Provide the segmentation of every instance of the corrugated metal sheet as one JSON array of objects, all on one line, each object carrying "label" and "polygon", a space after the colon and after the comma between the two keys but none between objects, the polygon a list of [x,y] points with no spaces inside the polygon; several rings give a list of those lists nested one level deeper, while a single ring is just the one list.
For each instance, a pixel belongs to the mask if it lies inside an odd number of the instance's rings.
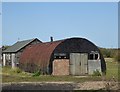
[{"label": "corrugated metal sheet", "polygon": [[20,63],[33,63],[39,66],[39,64],[41,68],[48,66],[51,56],[52,53],[57,45],[61,43],[63,40],[59,41],[51,42],[36,44],[37,45],[33,45],[30,47],[26,48],[24,52],[22,54],[20,58]]},{"label": "corrugated metal sheet", "polygon": [[[36,67],[37,66],[40,70],[40,68],[45,69],[47,69],[42,71],[50,70],[49,71],[49,73],[52,73],[52,62],[54,59],[54,53],[65,53],[69,55],[71,53],[88,53],[88,54],[92,51],[98,51],[100,53],[100,52],[98,48],[91,42],[83,38],[68,38],[70,39],[66,39],[58,41],[51,42],[41,43],[35,45],[31,45],[31,47],[26,48],[23,52],[20,58],[20,64],[22,65],[20,65],[23,70],[25,70],[26,66],[24,65],[28,63],[27,69],[26,70],[34,72],[33,68],[34,70]],[[101,62],[101,66],[103,71],[107,70],[106,69],[106,67],[104,59],[101,54],[100,54]],[[74,73],[74,70],[73,70],[75,66],[73,67],[71,67],[72,62],[70,62],[70,66]]]}]

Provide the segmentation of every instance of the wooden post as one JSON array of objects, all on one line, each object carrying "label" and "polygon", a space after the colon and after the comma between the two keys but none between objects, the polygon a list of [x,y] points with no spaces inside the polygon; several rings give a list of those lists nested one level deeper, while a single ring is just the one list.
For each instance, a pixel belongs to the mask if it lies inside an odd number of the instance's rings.
[{"label": "wooden post", "polygon": [[3,66],[6,66],[6,58],[4,53],[3,56]]},{"label": "wooden post", "polygon": [[15,54],[12,54],[12,68],[15,68]]}]

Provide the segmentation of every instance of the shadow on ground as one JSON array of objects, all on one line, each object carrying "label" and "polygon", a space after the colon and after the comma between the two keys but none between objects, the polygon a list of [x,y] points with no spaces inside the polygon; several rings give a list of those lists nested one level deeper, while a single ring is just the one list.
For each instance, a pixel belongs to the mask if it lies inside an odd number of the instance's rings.
[{"label": "shadow on ground", "polygon": [[75,84],[62,84],[48,83],[42,83],[38,84],[11,84],[2,86],[2,90],[73,90],[77,87],[76,86]]}]

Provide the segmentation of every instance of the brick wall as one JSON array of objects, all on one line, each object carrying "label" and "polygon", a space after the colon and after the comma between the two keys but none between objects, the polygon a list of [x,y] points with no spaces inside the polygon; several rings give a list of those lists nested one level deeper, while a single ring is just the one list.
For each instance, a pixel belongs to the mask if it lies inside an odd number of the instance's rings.
[{"label": "brick wall", "polygon": [[55,59],[53,62],[53,73],[51,74],[56,75],[69,75],[69,59]]}]

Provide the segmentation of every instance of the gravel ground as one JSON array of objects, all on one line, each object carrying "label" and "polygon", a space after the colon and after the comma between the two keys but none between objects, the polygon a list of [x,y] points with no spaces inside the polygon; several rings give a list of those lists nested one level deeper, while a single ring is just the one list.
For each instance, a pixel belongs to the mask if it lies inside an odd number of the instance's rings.
[{"label": "gravel ground", "polygon": [[118,87],[117,83],[114,83],[102,81],[96,81],[92,82],[86,82],[82,83],[66,82],[33,82],[35,83],[31,82],[27,82],[13,83],[6,83],[2,84],[2,89],[5,90],[96,90],[105,89],[110,90],[110,89],[114,90],[118,90],[119,87]]}]

